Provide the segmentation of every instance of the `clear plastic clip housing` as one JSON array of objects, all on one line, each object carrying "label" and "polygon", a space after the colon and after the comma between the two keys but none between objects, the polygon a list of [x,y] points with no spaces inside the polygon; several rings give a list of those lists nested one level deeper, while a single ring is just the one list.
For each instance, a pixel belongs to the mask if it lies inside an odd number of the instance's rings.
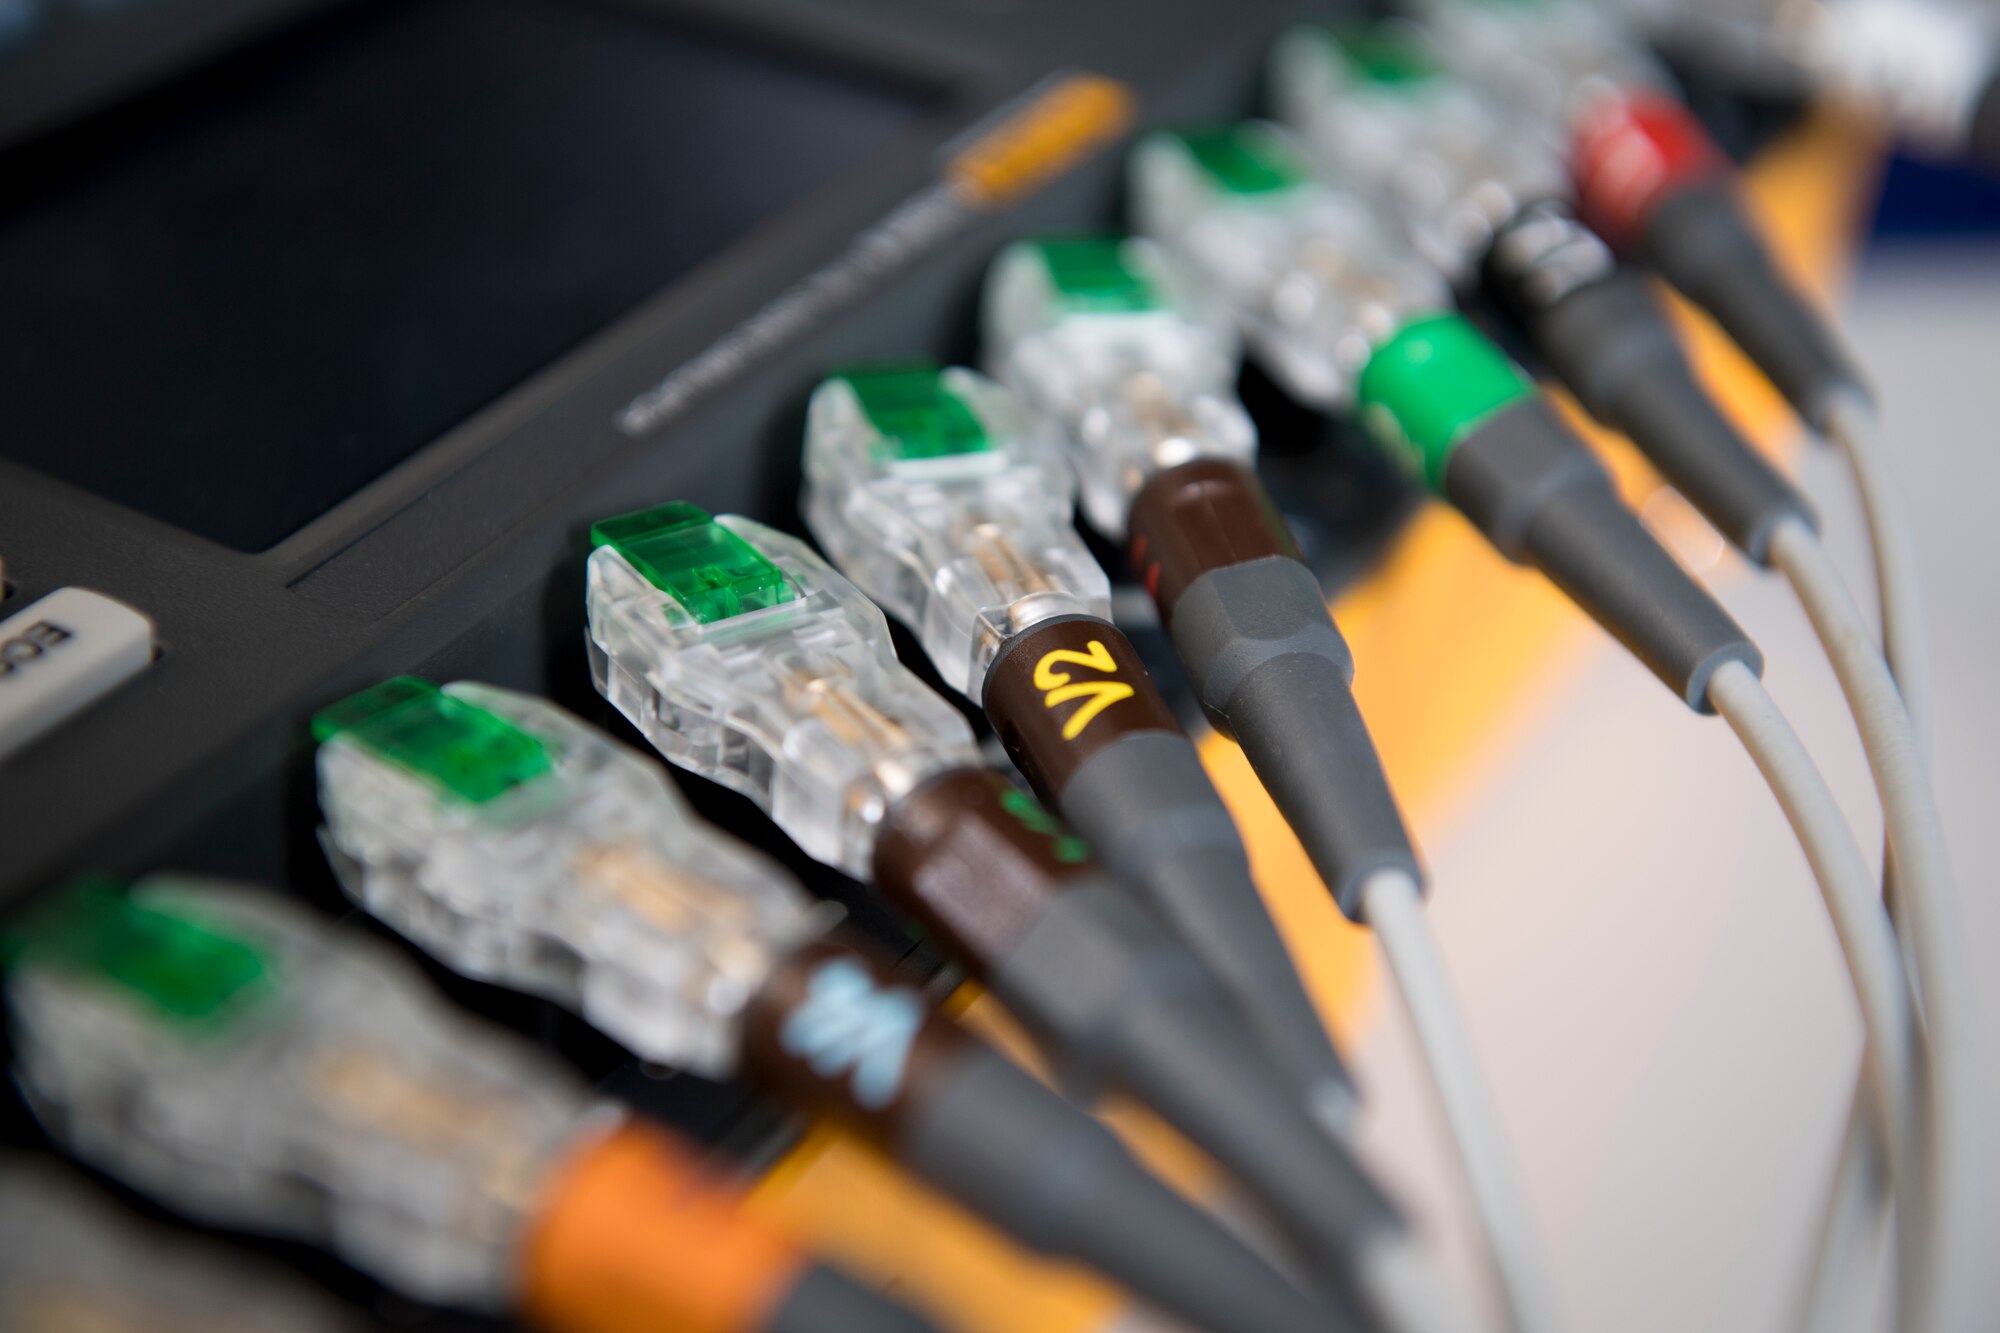
[{"label": "clear plastic clip housing", "polygon": [[1297,400],[1328,410],[1344,410],[1351,402],[1355,377],[1378,345],[1412,317],[1449,307],[1450,296],[1441,276],[1419,259],[1361,196],[1328,188],[1310,177],[1283,132],[1268,124],[1252,122],[1219,131],[1196,134],[1157,133],[1144,139],[1133,152],[1130,171],[1134,211],[1142,229],[1188,266],[1202,284],[1230,310],[1258,358]]},{"label": "clear plastic clip housing", "polygon": [[10,1150],[0,1155],[0,1327],[15,1333],[366,1333],[342,1304],[265,1257],[139,1215],[75,1172],[48,1159]]},{"label": "clear plastic clip housing", "polygon": [[1960,149],[1970,134],[1981,96],[2000,59],[2000,12],[1991,4],[1964,3],[1960,0],[1822,0],[1818,3],[1779,5],[1778,37],[1784,48],[1837,98],[1884,113],[1908,139],[1931,151],[1951,152]]},{"label": "clear plastic clip housing", "polygon": [[1412,0],[1411,11],[1443,64],[1451,73],[1532,117],[1531,123],[1555,145],[1567,143],[1569,127],[1591,113],[1599,100],[1641,90],[1659,91],[1673,87],[1665,68],[1630,37],[1616,18],[1589,0]]},{"label": "clear plastic clip housing", "polygon": [[850,371],[822,382],[811,399],[806,430],[802,508],[810,529],[837,566],[882,607],[915,630],[934,666],[949,684],[975,699],[1002,642],[1038,622],[1067,613],[1109,617],[1109,581],[1073,527],[1076,484],[1056,433],[1003,387],[969,369],[899,366]]},{"label": "clear plastic clip housing", "polygon": [[[959,712],[897,660],[883,613],[801,542],[736,515],[710,519],[692,506],[673,505],[600,524],[588,569],[588,614],[592,668],[599,689],[672,763],[729,786],[756,800],[807,853],[858,878],[869,879],[878,826],[893,802],[934,774],[981,763],[971,730]],[[689,609],[706,601],[700,587],[732,576],[707,577],[724,566],[768,589],[705,613]],[[666,549],[704,524],[712,528],[697,539],[724,557],[690,574],[686,552]]]},{"label": "clear plastic clip housing", "polygon": [[155,875],[126,892],[97,884],[57,894],[24,923],[4,986],[15,1021],[15,1076],[41,1122],[77,1156],[196,1218],[316,1243],[420,1299],[495,1311],[512,1301],[519,1237],[557,1155],[584,1129],[588,1097],[577,1081],[521,1043],[484,1030],[434,994],[414,968],[379,946],[339,931],[273,892]]},{"label": "clear plastic clip housing", "polygon": [[1014,243],[1001,252],[989,270],[984,299],[985,350],[990,370],[1034,409],[1059,424],[1080,479],[1083,507],[1092,526],[1114,540],[1124,538],[1130,502],[1152,476],[1197,458],[1217,458],[1247,465],[1255,460],[1256,430],[1233,393],[1240,351],[1226,312],[1206,306],[1175,262],[1151,242],[1135,238],[1065,238]]},{"label": "clear plastic clip housing", "polygon": [[1496,231],[1527,206],[1570,195],[1567,167],[1549,140],[1515,113],[1437,68],[1406,26],[1384,24],[1348,34],[1308,25],[1288,32],[1272,50],[1270,87],[1281,120],[1300,135],[1306,153],[1326,180],[1386,202],[1416,250],[1456,286],[1472,285]]},{"label": "clear plastic clip housing", "polygon": [[784,870],[695,818],[656,765],[546,701],[466,681],[438,688],[404,677],[384,683],[321,714],[327,735],[317,756],[324,843],[344,888],[363,906],[466,975],[555,998],[645,1058],[721,1079],[734,1071],[740,1014],[779,956],[817,928],[805,894]]}]

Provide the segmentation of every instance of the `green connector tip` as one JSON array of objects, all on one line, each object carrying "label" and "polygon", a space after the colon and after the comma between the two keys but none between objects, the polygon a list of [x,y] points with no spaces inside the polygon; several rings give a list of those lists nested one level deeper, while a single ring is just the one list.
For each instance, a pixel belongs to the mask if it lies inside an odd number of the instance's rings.
[{"label": "green connector tip", "polygon": [[700,623],[707,624],[796,600],[797,590],[772,561],[695,504],[679,501],[598,522],[591,529],[592,546],[613,546],[649,583],[667,594]]},{"label": "green connector tip", "polygon": [[912,461],[987,451],[993,447],[984,427],[969,405],[945,385],[940,368],[931,363],[917,362],[842,370],[834,376],[850,385],[889,456],[896,461]]},{"label": "green connector tip", "polygon": [[1414,35],[1393,26],[1375,23],[1329,24],[1320,30],[1337,55],[1362,81],[1387,86],[1406,86],[1433,81],[1440,73],[1438,66]]},{"label": "green connector tip", "polygon": [[206,1025],[224,1017],[268,975],[264,955],[252,945],[195,920],[137,902],[116,881],[92,877],[55,892],[0,939],[0,955],[10,968],[42,967],[99,978],[135,994],[168,1018]]},{"label": "green connector tip", "polygon": [[1231,126],[1218,129],[1183,132],[1178,136],[1196,162],[1226,193],[1249,196],[1280,192],[1303,184],[1308,176],[1283,145],[1269,135],[1257,133],[1249,126]]},{"label": "green connector tip", "polygon": [[342,735],[385,760],[427,781],[442,794],[480,804],[551,770],[551,758],[543,742],[495,714],[447,694],[428,681],[406,676],[390,679],[320,711],[313,719],[313,735],[323,742]]},{"label": "green connector tip", "polygon": [[1123,238],[1110,237],[1044,239],[1035,243],[1062,306],[1071,313],[1126,313],[1156,310],[1164,303],[1149,276],[1129,261]]},{"label": "green connector tip", "polygon": [[1433,490],[1442,493],[1445,467],[1454,447],[1492,415],[1536,393],[1535,385],[1513,362],[1461,315],[1447,313],[1411,320],[1374,351],[1357,382],[1357,409],[1362,424],[1378,442],[1394,450],[1418,471]]}]

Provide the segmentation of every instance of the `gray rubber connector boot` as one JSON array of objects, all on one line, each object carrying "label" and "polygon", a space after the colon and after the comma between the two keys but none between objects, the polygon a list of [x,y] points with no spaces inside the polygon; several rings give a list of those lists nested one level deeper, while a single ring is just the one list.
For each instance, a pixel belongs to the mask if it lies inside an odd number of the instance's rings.
[{"label": "gray rubber connector boot", "polygon": [[1117,885],[1083,885],[1057,901],[988,974],[993,991],[1039,1039],[1073,1089],[1120,1088],[1146,1105],[1212,1157],[1269,1210],[1313,1268],[1320,1288],[1352,1314],[1353,1265],[1371,1240],[1400,1232],[1400,1218],[1344,1146],[1332,1141],[1293,1094],[1290,1083],[1196,961]]},{"label": "gray rubber connector boot", "polygon": [[906,1128],[899,1142],[904,1163],[948,1194],[979,1202],[981,1212],[1005,1231],[1043,1252],[1080,1259],[1171,1316],[1212,1333],[1321,1333],[1341,1325],[1204,1213],[1147,1172],[1103,1125],[1084,1114],[997,1054],[986,1052],[960,1062],[946,1086],[930,1090],[920,1119]]},{"label": "gray rubber connector boot", "polygon": [[1725,661],[1740,661],[1761,675],[1762,653],[1722,607],[1668,554],[1617,496],[1604,469],[1539,396],[1494,414],[1454,448],[1444,475],[1445,494],[1507,558],[1541,570],[1695,710],[1710,711],[1705,692],[1710,675]]},{"label": "gray rubber connector boot", "polygon": [[1763,241],[1752,230],[1733,191],[1720,182],[1677,189],[1659,202],[1644,227],[1644,253],[1663,278],[1708,313],[1772,382],[1809,426],[1823,433],[1828,423],[1828,410],[1842,394],[1857,392],[1870,397],[1868,386],[1829,323],[1775,266]]},{"label": "gray rubber connector boot", "polygon": [[1356,1100],[1354,1084],[1339,1057],[1254,882],[1240,837],[1188,738],[1175,732],[1141,732],[1124,737],[1094,754],[1079,767],[1061,794],[1061,814],[1089,842],[1111,872],[1144,895],[1148,904],[1212,973],[1295,1080],[1313,1113],[1329,1131],[1338,1132],[1351,1122]]},{"label": "gray rubber connector boot", "polygon": [[1346,916],[1359,921],[1359,892],[1370,874],[1393,866],[1421,883],[1421,867],[1371,737],[1352,696],[1353,662],[1346,644],[1330,618],[1320,586],[1305,565],[1281,555],[1210,571],[1189,585],[1175,605],[1171,628],[1174,647],[1213,723],[1236,740]]},{"label": "gray rubber connector boot", "polygon": [[834,1269],[816,1265],[805,1272],[764,1327],[765,1333],[941,1333],[937,1326],[903,1306],[863,1286]]},{"label": "gray rubber connector boot", "polygon": [[1620,267],[1608,247],[1559,203],[1526,208],[1499,233],[1483,264],[1484,288],[1520,324],[1544,361],[1592,416],[1628,436],[1669,482],[1693,503],[1723,535],[1754,561],[1766,564],[1770,532],[1788,517],[1816,527],[1815,515],[1801,493],[1743,438],[1697,381],[1650,282],[1631,269]]}]

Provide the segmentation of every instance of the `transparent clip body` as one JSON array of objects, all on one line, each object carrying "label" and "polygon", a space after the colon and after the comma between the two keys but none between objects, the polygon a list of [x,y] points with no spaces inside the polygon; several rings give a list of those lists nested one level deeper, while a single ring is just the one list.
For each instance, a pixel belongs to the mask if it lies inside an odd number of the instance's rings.
[{"label": "transparent clip body", "polygon": [[1351,405],[1355,378],[1378,344],[1415,316],[1446,309],[1451,298],[1443,280],[1361,196],[1313,181],[1284,134],[1272,125],[1250,123],[1207,135],[1153,134],[1136,146],[1130,164],[1132,206],[1142,229],[1183,262],[1231,312],[1254,352],[1293,397],[1322,409],[1340,411]]},{"label": "transparent clip body", "polygon": [[1060,424],[1079,478],[1083,507],[1092,526],[1114,540],[1124,538],[1130,502],[1152,476],[1197,458],[1219,458],[1249,466],[1255,459],[1256,430],[1234,393],[1240,350],[1226,311],[1212,307],[1160,247],[1136,237],[1017,242],[1003,250],[989,269],[983,304],[988,369],[1034,409]]},{"label": "transparent clip body", "polygon": [[46,1163],[22,1157],[0,1160],[0,1327],[15,1333],[348,1333],[361,1331],[334,1303],[276,1267],[131,1214],[80,1180]]},{"label": "transparent clip body", "polygon": [[1774,97],[1799,97],[1822,91],[1892,123],[1901,135],[1923,150],[1951,153],[1963,147],[1985,88],[2000,67],[2000,10],[1981,0],[1624,0],[1619,7],[1640,28],[1675,53],[1728,80],[1730,86]]},{"label": "transparent clip body", "polygon": [[936,669],[953,687],[977,699],[988,668],[1005,640],[1042,620],[1069,613],[1109,617],[1109,581],[1072,526],[1077,487],[1057,433],[998,383],[965,368],[885,367],[832,377],[818,386],[810,402],[805,439],[802,509],[811,531],[838,567],[883,608],[913,628]]},{"label": "transparent clip body", "polygon": [[1889,120],[1907,139],[1930,151],[1948,153],[1961,149],[1970,134],[1982,94],[2000,66],[2000,13],[1993,6],[1940,0],[1822,0],[1812,3],[1764,1],[1775,46],[1804,70],[1817,88]]},{"label": "transparent clip body", "polygon": [[[1269,83],[1280,120],[1298,133],[1314,168],[1338,186],[1384,201],[1417,251],[1459,288],[1476,283],[1480,264],[1498,229],[1526,207],[1570,195],[1567,165],[1546,137],[1509,109],[1434,67],[1405,27],[1387,24],[1346,41],[1323,28],[1301,27],[1286,34],[1272,51]],[[1357,51],[1350,41],[1373,49]]]},{"label": "transparent clip body", "polygon": [[[550,703],[504,689],[463,682],[442,687],[405,679],[387,682],[321,715],[339,720],[317,755],[324,844],[344,888],[363,906],[468,976],[555,998],[645,1058],[721,1079],[734,1073],[741,1012],[779,957],[821,924],[800,886],[780,867],[696,819],[656,765]],[[482,786],[438,775],[439,760],[502,774]]]},{"label": "transparent clip body", "polygon": [[1411,0],[1410,12],[1418,20],[1442,63],[1454,74],[1522,112],[1559,148],[1567,142],[1568,128],[1589,114],[1599,100],[1638,90],[1665,91],[1673,85],[1664,67],[1634,41],[1615,15],[1589,0]]},{"label": "transparent clip body", "polygon": [[568,1074],[511,1039],[481,1030],[435,995],[411,966],[265,891],[155,875],[125,893],[101,885],[57,894],[22,924],[4,987],[15,1021],[15,1077],[40,1121],[76,1155],[192,1217],[315,1243],[419,1299],[498,1311],[517,1289],[513,1266],[520,1235],[554,1155],[580,1132],[587,1096]]},{"label": "transparent clip body", "polygon": [[[673,580],[644,557],[643,537],[597,546],[588,564],[588,619],[593,672],[599,689],[671,762],[751,796],[810,856],[867,880],[880,823],[893,802],[934,774],[981,763],[970,729],[959,712],[897,660],[883,613],[801,542],[741,517],[722,516],[711,520],[783,579],[783,599],[703,621],[653,579]],[[627,516],[641,533],[645,515]]]}]

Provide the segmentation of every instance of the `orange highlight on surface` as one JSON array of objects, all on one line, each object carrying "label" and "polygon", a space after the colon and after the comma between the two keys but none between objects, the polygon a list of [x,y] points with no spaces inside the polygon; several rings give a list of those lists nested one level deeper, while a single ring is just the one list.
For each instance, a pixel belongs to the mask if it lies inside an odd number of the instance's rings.
[{"label": "orange highlight on surface", "polygon": [[556,1173],[523,1246],[523,1311],[533,1323],[557,1333],[737,1333],[762,1328],[797,1282],[808,1262],[795,1246],[742,1210],[740,1194],[714,1179],[692,1152],[659,1130],[628,1122],[575,1153]]}]

